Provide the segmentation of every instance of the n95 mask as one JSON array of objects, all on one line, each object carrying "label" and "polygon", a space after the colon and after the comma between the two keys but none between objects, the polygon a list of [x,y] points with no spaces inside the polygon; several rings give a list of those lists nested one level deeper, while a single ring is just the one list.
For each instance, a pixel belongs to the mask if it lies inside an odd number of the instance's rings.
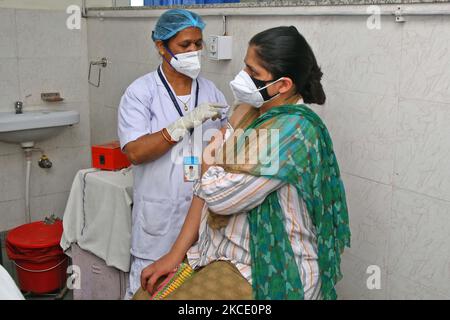
[{"label": "n95 mask", "polygon": [[255,107],[259,108],[265,103],[277,97],[280,93],[273,96],[269,96],[266,89],[270,86],[283,79],[283,77],[265,86],[261,86],[267,82],[251,78],[249,74],[243,69],[230,83],[231,89],[235,98],[238,103],[245,103]]},{"label": "n95 mask", "polygon": [[193,79],[196,79],[200,73],[201,67],[201,50],[197,51],[182,53],[174,55],[167,47],[168,52],[173,56],[170,63],[174,69],[178,72],[187,76]]}]

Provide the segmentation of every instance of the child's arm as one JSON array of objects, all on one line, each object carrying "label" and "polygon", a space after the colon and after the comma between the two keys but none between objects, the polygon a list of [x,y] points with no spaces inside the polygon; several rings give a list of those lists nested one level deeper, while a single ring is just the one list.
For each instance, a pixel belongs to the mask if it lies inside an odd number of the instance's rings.
[{"label": "child's arm", "polygon": [[191,205],[180,233],[176,241],[169,252],[152,264],[143,269],[141,276],[141,284],[142,288],[150,293],[155,289],[155,285],[159,278],[166,275],[174,270],[183,260],[187,252],[196,241],[197,241],[201,217],[204,201],[196,196],[194,196]]}]

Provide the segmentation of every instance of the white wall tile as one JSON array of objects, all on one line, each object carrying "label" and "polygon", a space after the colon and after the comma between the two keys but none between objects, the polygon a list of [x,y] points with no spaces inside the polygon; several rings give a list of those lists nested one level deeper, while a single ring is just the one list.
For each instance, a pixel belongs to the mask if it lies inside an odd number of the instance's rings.
[{"label": "white wall tile", "polygon": [[327,102],[324,107],[325,113],[325,122],[330,132],[341,171],[386,184],[392,183],[392,179],[394,160],[394,151],[393,144],[396,140],[397,99],[389,96],[381,96],[357,93],[353,92],[328,90]]},{"label": "white wall tile", "polygon": [[116,63],[106,70],[103,71],[102,84],[101,84],[104,95],[104,106],[114,108],[118,108],[123,94],[130,84],[138,78],[151,71],[147,66],[142,67],[142,65],[135,62],[129,62],[122,60],[116,60]]},{"label": "white wall tile", "polygon": [[225,75],[217,73],[209,72],[202,72],[202,76],[209,80],[213,82],[216,86],[224,95],[229,105],[232,105],[234,102],[234,98],[232,92],[230,88],[229,83],[234,77],[230,75]]},{"label": "white wall tile", "polygon": [[363,259],[373,265],[377,265],[386,270],[389,239],[389,233],[385,231],[390,227],[392,196],[392,187],[345,174],[343,174],[343,179],[346,193],[349,215],[350,228],[352,233],[351,242],[351,248],[346,249],[351,255]]},{"label": "white wall tile", "polygon": [[308,104],[308,105],[322,120],[325,124],[325,115],[327,108],[325,104],[323,105],[312,104]]},{"label": "white wall tile", "polygon": [[[341,266],[344,278],[336,286],[340,299],[386,299],[388,284],[386,280],[387,274],[387,259],[389,239],[389,235],[386,231],[389,227],[391,207],[392,187],[345,174],[343,174],[343,179],[346,192],[349,215],[350,227],[352,235],[350,248],[346,248],[342,260]],[[367,272],[369,266],[378,266],[381,273],[381,289],[369,289],[367,286],[367,280],[372,274]]]},{"label": "white wall tile", "polygon": [[0,58],[13,58],[17,56],[17,44],[16,34],[15,9],[0,9]]},{"label": "white wall tile", "polygon": [[36,146],[45,150],[54,148],[58,146],[69,147],[73,147],[90,146],[90,117],[89,102],[69,102],[60,104],[57,106],[53,106],[49,109],[66,110],[74,110],[80,112],[80,123],[71,126],[67,126],[57,135],[48,139],[36,143]]},{"label": "white wall tile", "polygon": [[202,69],[202,74],[207,73],[214,73],[219,74],[226,77],[226,78],[230,78],[231,81],[237,73],[233,71],[232,65],[232,61],[230,60],[223,60],[217,61],[209,59],[205,50],[203,50],[202,55],[201,61]]},{"label": "white wall tile", "polygon": [[450,121],[450,104],[444,104],[434,103],[416,100],[401,100],[399,106],[399,123],[397,132],[398,140],[396,146],[395,169],[394,182],[396,186],[406,189],[429,195],[441,199],[450,200],[450,167],[446,164],[450,155],[450,126],[448,125]]},{"label": "white wall tile", "polygon": [[[154,59],[158,57],[151,35],[156,19],[133,19],[131,23],[117,23],[118,21],[114,19],[105,19],[102,23],[102,29],[98,31],[98,32],[94,29],[97,34],[89,37],[101,39],[102,46],[96,48],[102,48],[105,55],[114,63],[115,61],[122,60],[130,62],[147,63],[151,63],[153,58]],[[91,57],[94,52],[90,52]]]},{"label": "white wall tile", "polygon": [[71,30],[67,28],[66,21],[69,15],[62,11],[28,10],[16,10],[17,22],[18,48],[18,54],[20,58],[38,58],[61,57],[80,57],[82,53],[82,30]]},{"label": "white wall tile", "polygon": [[[87,24],[88,32],[87,36],[88,54],[88,63],[95,61],[99,61],[101,58],[106,57],[110,63],[106,68],[102,70],[103,75],[102,79],[104,80],[107,74],[107,69],[109,69],[112,64],[116,64],[117,60],[112,61],[110,53],[105,51],[105,38],[111,36],[104,27],[104,21],[97,19],[87,19]],[[90,102],[103,105],[105,100],[104,84],[97,87],[89,84],[89,90]],[[91,71],[91,82],[97,83],[99,70],[99,66],[92,66]]]},{"label": "white wall tile", "polygon": [[4,201],[0,202],[0,232],[6,231],[12,229],[25,223],[26,222],[25,207],[25,202],[23,198],[18,200],[8,201]]},{"label": "white wall tile", "polygon": [[21,87],[21,96],[25,103],[25,107],[28,105],[41,105],[44,103],[41,99],[41,92],[60,92],[61,96],[67,101],[88,101],[87,67],[85,58],[70,58],[54,57],[56,58],[23,59],[19,59],[19,71]]},{"label": "white wall tile", "polygon": [[6,143],[0,142],[0,156],[13,154],[22,152],[20,145],[11,143]]},{"label": "white wall tile", "polygon": [[54,215],[62,219],[69,194],[69,192],[62,192],[38,197],[34,197],[30,199],[30,213],[32,221],[39,221],[44,220],[45,217],[48,217],[54,214]]},{"label": "white wall tile", "polygon": [[99,105],[91,104],[91,122],[96,124],[91,126],[92,145],[101,144],[114,140],[118,140],[117,130],[117,126],[118,108],[111,108]]},{"label": "white wall tile", "polygon": [[448,294],[450,290],[450,252],[448,244],[450,225],[450,202],[442,201],[407,191],[394,189],[391,227],[388,231],[391,235],[389,254],[389,274],[400,275],[424,286],[433,288],[437,294]]},{"label": "white wall tile", "polygon": [[446,300],[450,299],[450,294],[444,295],[437,292],[431,287],[427,287],[404,277],[400,275],[388,275],[389,287],[389,299],[392,300]]},{"label": "white wall tile", "polygon": [[[65,205],[65,200],[76,171],[82,168],[90,167],[89,93],[87,79],[88,66],[87,61],[87,28],[86,21],[82,20],[81,30],[68,30],[66,26],[67,15],[65,11],[9,10],[0,9],[0,111],[14,112],[14,101],[24,100],[24,111],[38,108],[57,109],[77,109],[81,115],[81,123],[65,129],[61,134],[42,142],[37,143],[36,147],[42,147],[53,162],[55,166],[47,172],[37,166],[40,153],[33,153],[31,184],[31,205],[38,211],[45,212],[54,208],[60,211]],[[23,150],[17,145],[0,143],[0,230],[25,223],[25,168]],[[66,101],[60,103],[46,103],[41,100],[40,93],[58,91]]]},{"label": "white wall tile", "polygon": [[[38,0],[40,1],[32,0],[19,0],[21,1],[13,0],[1,0],[0,4],[2,7],[17,8],[33,9],[44,10],[57,10],[61,12],[65,11],[68,6],[72,5],[76,5],[81,6],[83,1],[79,0],[57,0],[59,1],[51,0]],[[112,0],[88,0],[87,2],[90,7],[96,6],[103,7],[108,7],[112,6]],[[117,1],[117,4],[123,4],[125,0]]]},{"label": "white wall tile", "polygon": [[450,103],[450,57],[449,53],[450,43],[450,19],[446,16],[442,17],[418,17],[410,18],[404,27],[402,56],[401,63],[401,97],[408,98]]},{"label": "white wall tile", "polygon": [[14,112],[14,103],[20,99],[20,92],[18,70],[18,62],[16,58],[0,58],[0,112],[4,111],[9,112]]},{"label": "white wall tile", "polygon": [[84,58],[86,61],[87,64],[87,59],[89,55],[88,46],[88,36],[87,23],[87,19],[82,19],[81,22],[81,29],[79,30],[80,32],[81,42],[79,50],[79,57]]},{"label": "white wall tile", "polygon": [[[105,94],[104,85],[100,85],[99,87],[96,87],[92,85],[89,85],[88,89],[89,93],[89,100],[91,104],[97,104],[104,105],[105,103]],[[94,83],[97,83],[98,75],[97,73],[92,73],[91,81]],[[97,71],[98,70],[94,71],[97,72]]]},{"label": "white wall tile", "polygon": [[374,274],[372,270],[368,268],[374,264],[352,255],[346,251],[342,257],[341,268],[343,278],[337,283],[336,288],[339,300],[354,300],[387,299],[387,294],[388,286],[386,270],[380,266],[380,280],[380,288],[373,288],[368,286],[368,279],[370,285],[373,286],[372,277]]},{"label": "white wall tile", "polygon": [[390,17],[381,17],[381,30],[371,30],[367,28],[367,17],[333,17],[324,19],[312,38],[315,43],[314,50],[317,54],[318,62],[324,74],[324,82],[327,88],[337,90],[347,90],[395,97],[398,93],[398,83],[400,67],[402,25],[397,23]]},{"label": "white wall tile", "polygon": [[[206,24],[206,26],[203,32],[204,45],[202,55],[202,72],[215,73],[232,76],[234,72],[233,67],[233,60],[237,59],[242,62],[243,57],[233,55],[233,59],[229,60],[217,61],[209,59],[207,53],[207,49],[208,37],[211,35],[223,35],[223,28],[222,17],[206,17],[203,19]],[[235,49],[235,47],[239,48],[246,45],[237,41],[233,34],[233,52]],[[228,18],[228,25],[232,22],[229,21],[232,18]]]},{"label": "white wall tile", "polygon": [[58,148],[46,150],[46,153],[53,165],[51,169],[43,169],[39,167],[37,163],[40,156],[38,153],[33,155],[33,159],[31,173],[30,193],[31,197],[36,197],[61,192],[70,191],[71,186],[76,173],[80,170],[91,167],[91,156],[90,147],[86,146],[87,147],[67,148]]},{"label": "white wall tile", "polygon": [[105,42],[104,38],[105,36],[104,21],[97,19],[86,19],[87,35],[87,42],[88,56],[90,59],[94,58],[95,60],[102,57],[106,55],[104,48],[104,42]]},{"label": "white wall tile", "polygon": [[[112,64],[102,71],[101,90],[104,94],[104,105],[109,107],[118,108],[120,103],[120,100],[127,87],[138,78],[150,72],[155,71],[150,66],[141,63],[121,61],[117,61],[113,64]],[[96,90],[94,87],[91,92]]]},{"label": "white wall tile", "polygon": [[16,153],[2,156],[0,156],[0,201],[16,200],[24,197],[25,193],[25,175],[24,156],[23,152]]}]

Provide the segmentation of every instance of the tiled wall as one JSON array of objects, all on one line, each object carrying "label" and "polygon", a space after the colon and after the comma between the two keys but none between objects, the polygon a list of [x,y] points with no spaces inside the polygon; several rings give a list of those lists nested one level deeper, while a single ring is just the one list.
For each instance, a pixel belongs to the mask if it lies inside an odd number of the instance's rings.
[{"label": "tiled wall", "polygon": [[[36,165],[41,153],[33,153],[30,193],[31,216],[33,221],[52,214],[62,217],[72,182],[76,172],[80,169],[90,166],[90,139],[88,86],[87,81],[87,24],[83,20],[81,30],[69,30],[66,26],[67,15],[64,10],[56,11],[9,9],[0,9],[0,112],[14,112],[14,101],[20,100],[24,101],[24,111],[36,109],[75,110],[80,112],[80,123],[66,129],[60,134],[45,141],[36,143],[36,147],[42,148],[53,163],[53,168],[46,170]],[[25,223],[25,163],[23,151],[18,145],[0,143],[0,231],[4,231],[21,224]],[[65,101],[56,104],[46,103],[40,99],[40,92],[60,92]]]},{"label": "tiled wall", "polygon": [[[0,0],[0,7],[5,8],[10,8],[33,9],[50,9],[55,10],[60,9],[62,10],[72,5],[82,6],[82,0],[25,0]],[[91,7],[96,6],[103,7],[112,6],[114,0],[87,0],[87,6]],[[129,0],[116,0],[116,2],[122,5],[125,5],[125,3],[129,3]]]},{"label": "tiled wall", "polygon": [[[405,24],[395,23],[393,17],[382,17],[381,30],[368,30],[365,17],[237,17],[229,16],[228,32],[234,37],[234,60],[227,62],[203,61],[203,75],[214,81],[231,103],[233,98],[227,84],[241,68],[248,40],[259,31],[279,25],[295,25],[310,43],[325,74],[323,83],[327,94],[327,104],[322,107],[314,107],[322,117],[330,130],[345,182],[350,212],[353,246],[343,256],[344,279],[337,285],[341,299],[369,299],[450,298],[450,171],[448,163],[450,152],[450,21],[449,17],[410,17]],[[154,69],[160,62],[150,38],[155,18],[88,20],[88,44],[90,60],[106,56],[113,62],[105,69],[102,86],[98,89],[91,87],[91,138],[94,143],[116,138],[117,109],[122,92],[134,79]],[[381,271],[381,290],[368,290],[366,282],[369,276],[366,272],[369,265],[378,265]],[[206,17],[207,26],[203,36],[222,33],[222,17]]]}]

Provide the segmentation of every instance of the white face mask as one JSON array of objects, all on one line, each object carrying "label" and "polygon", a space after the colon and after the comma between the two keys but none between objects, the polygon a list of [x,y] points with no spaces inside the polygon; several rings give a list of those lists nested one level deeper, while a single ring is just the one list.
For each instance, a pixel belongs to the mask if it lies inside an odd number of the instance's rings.
[{"label": "white face mask", "polygon": [[200,72],[201,68],[201,59],[200,61],[201,54],[201,50],[197,51],[182,53],[174,55],[169,51],[172,56],[170,63],[174,69],[180,73],[185,75],[193,79],[197,78]]},{"label": "white face mask", "polygon": [[235,78],[235,79],[230,82],[230,86],[236,100],[236,102],[245,103],[253,106],[257,108],[261,107],[264,103],[268,102],[277,97],[280,93],[276,94],[275,96],[271,97],[267,100],[264,100],[263,96],[260,91],[265,89],[275,83],[283,79],[283,77],[261,88],[257,88],[255,83],[250,76],[246,71],[242,70]]}]

